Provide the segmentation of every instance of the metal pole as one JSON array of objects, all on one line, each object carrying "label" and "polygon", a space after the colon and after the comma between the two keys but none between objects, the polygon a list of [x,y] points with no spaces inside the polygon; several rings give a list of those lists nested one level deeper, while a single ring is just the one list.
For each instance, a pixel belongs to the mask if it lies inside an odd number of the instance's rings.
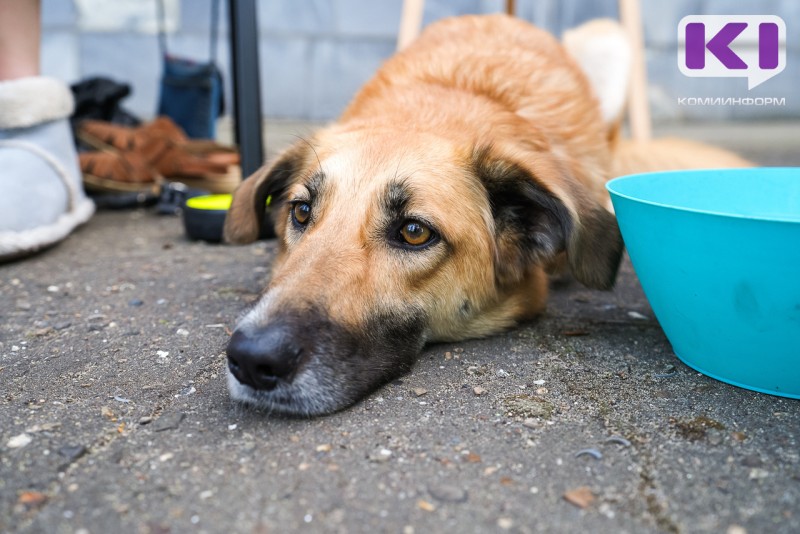
[{"label": "metal pole", "polygon": [[258,35],[255,0],[229,0],[230,42],[231,61],[233,76],[232,80],[235,139],[240,151],[242,173],[243,177],[249,176],[263,164],[264,156],[264,149],[262,137],[262,122],[258,52]]}]

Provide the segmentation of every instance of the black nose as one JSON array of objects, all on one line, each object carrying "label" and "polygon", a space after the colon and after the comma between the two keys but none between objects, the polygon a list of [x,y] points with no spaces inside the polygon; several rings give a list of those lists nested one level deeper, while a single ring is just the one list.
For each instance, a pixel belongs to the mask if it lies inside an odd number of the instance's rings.
[{"label": "black nose", "polygon": [[239,330],[234,332],[227,347],[228,366],[231,372],[239,382],[257,389],[268,390],[275,388],[280,381],[290,381],[298,367],[303,350],[290,330],[286,325],[274,324],[247,333]]}]

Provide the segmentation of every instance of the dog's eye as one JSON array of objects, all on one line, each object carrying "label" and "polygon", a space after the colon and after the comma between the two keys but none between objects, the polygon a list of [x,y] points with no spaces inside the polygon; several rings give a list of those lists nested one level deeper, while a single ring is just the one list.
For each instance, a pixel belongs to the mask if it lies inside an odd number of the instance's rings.
[{"label": "dog's eye", "polygon": [[308,222],[310,218],[311,211],[311,207],[308,203],[304,202],[298,202],[293,205],[291,212],[292,217],[295,223],[304,227]]},{"label": "dog's eye", "polygon": [[424,245],[432,240],[434,236],[434,234],[431,229],[422,223],[414,220],[408,220],[403,223],[399,233],[402,240],[405,244],[417,247]]}]

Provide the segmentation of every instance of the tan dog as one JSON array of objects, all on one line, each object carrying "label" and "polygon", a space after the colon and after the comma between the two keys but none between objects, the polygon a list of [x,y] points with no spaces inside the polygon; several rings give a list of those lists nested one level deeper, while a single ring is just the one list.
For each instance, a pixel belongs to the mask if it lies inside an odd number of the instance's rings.
[{"label": "tan dog", "polygon": [[[462,17],[435,23],[406,50],[391,58],[358,94],[337,123],[296,144],[240,185],[225,225],[226,240],[243,244],[259,238],[265,216],[270,215],[278,235],[279,253],[269,288],[239,323],[228,346],[230,390],[233,398],[290,414],[320,414],[346,407],[387,381],[408,371],[425,343],[491,335],[534,317],[546,307],[548,268],[566,265],[578,280],[590,287],[607,289],[613,285],[623,246],[603,185],[618,169],[613,158],[623,97],[605,106],[593,95],[625,90],[627,48],[620,29],[609,21],[570,35],[576,51],[589,43],[610,45],[622,74],[596,89],[566,49],[547,33],[521,21],[500,15]],[[628,160],[637,161],[638,148],[624,145]]]}]

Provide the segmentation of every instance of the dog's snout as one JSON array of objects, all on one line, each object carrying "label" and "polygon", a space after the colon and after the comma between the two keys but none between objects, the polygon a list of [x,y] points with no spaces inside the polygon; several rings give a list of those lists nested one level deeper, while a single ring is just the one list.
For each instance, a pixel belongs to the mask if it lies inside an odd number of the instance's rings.
[{"label": "dog's snout", "polygon": [[280,381],[290,381],[299,365],[302,348],[296,341],[288,328],[284,325],[277,324],[265,327],[250,333],[238,330],[234,332],[227,347],[228,365],[230,371],[239,382],[260,390],[270,390],[276,387]]}]

